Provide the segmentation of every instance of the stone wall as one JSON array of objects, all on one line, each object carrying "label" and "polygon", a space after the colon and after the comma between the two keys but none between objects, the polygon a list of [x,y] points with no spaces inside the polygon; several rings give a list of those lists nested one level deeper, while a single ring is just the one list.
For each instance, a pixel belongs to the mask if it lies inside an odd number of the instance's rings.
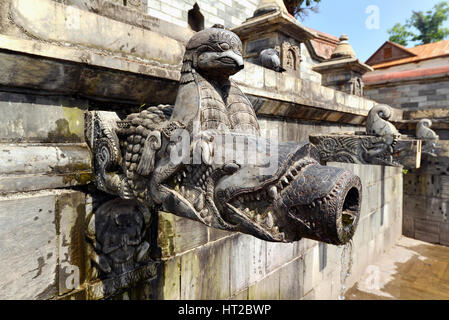
[{"label": "stone wall", "polygon": [[449,156],[448,149],[449,145],[448,141],[440,141],[444,148],[442,154],[437,158],[424,156],[421,169],[411,170],[405,175],[404,182],[404,221],[403,230],[405,236],[428,242],[449,246],[449,222],[448,218],[449,206]]},{"label": "stone wall", "polygon": [[449,78],[447,77],[431,80],[433,81],[419,80],[411,82],[398,82],[391,84],[366,85],[365,90],[365,97],[376,101],[380,103],[384,103],[396,108],[402,108],[408,110],[418,110],[436,108],[444,108],[449,106]]},{"label": "stone wall", "polygon": [[198,4],[200,11],[204,18],[204,27],[207,28],[215,24],[221,24],[228,28],[240,24],[248,18],[252,16],[260,0],[217,0],[212,2],[207,0],[94,0],[52,0],[63,4],[76,6],[83,9],[89,10],[93,9],[100,14],[107,12],[113,14],[109,8],[113,8],[122,12],[127,12],[123,9],[117,9],[117,7],[123,7],[142,12],[160,20],[174,24],[183,28],[189,28],[188,21],[188,11],[192,9],[195,4]]},{"label": "stone wall", "polygon": [[162,251],[163,265],[158,285],[159,291],[158,299],[331,299],[337,299],[342,291],[342,275],[345,275],[350,258],[352,258],[351,276],[346,279],[346,288],[351,287],[377,258],[391,247],[401,235],[402,217],[402,172],[400,168],[332,163],[328,165],[349,169],[362,178],[363,192],[361,219],[352,244],[352,249],[328,245],[307,239],[291,244],[268,243],[247,235],[224,232],[210,229],[196,222],[164,213],[159,214],[159,235],[158,242]]},{"label": "stone wall", "polygon": [[[88,268],[85,256],[84,229],[84,221],[86,214],[85,192],[73,188],[82,186],[90,182],[92,177],[91,156],[84,138],[84,112],[87,108],[87,100],[56,96],[50,97],[46,96],[0,92],[0,113],[3,121],[0,127],[0,151],[0,240],[0,299],[48,299],[78,289],[84,282]],[[77,281],[72,283],[72,272],[76,273]]]},{"label": "stone wall", "polygon": [[150,15],[183,27],[188,27],[187,18],[188,11],[192,9],[195,3],[197,3],[204,18],[204,27],[207,28],[215,24],[221,24],[228,28],[239,24],[243,22],[248,18],[252,16],[260,0],[217,0],[212,2],[207,0],[148,0],[148,8],[147,13]]}]

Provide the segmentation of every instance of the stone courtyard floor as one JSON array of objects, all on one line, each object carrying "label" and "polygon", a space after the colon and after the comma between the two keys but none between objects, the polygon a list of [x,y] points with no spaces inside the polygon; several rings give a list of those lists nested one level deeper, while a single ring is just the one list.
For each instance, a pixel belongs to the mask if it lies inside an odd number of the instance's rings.
[{"label": "stone courtyard floor", "polygon": [[375,265],[369,266],[359,282],[347,291],[345,296],[346,300],[449,300],[449,247],[440,246],[402,237],[394,247],[387,253],[382,256]]}]

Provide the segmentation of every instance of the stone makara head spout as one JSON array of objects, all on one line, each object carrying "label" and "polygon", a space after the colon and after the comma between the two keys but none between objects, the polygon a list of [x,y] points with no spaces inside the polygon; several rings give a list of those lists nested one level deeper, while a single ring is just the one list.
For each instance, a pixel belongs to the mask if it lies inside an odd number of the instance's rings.
[{"label": "stone makara head spout", "polygon": [[266,139],[260,136],[259,124],[251,103],[230,77],[243,67],[240,39],[233,33],[218,26],[196,33],[188,43],[182,70],[181,83],[174,106],[151,107],[144,111],[130,115],[122,121],[114,114],[107,115],[103,112],[96,112],[92,114],[94,132],[93,145],[95,160],[97,186],[104,191],[115,194],[126,199],[133,199],[146,206],[198,221],[210,227],[250,234],[261,239],[278,242],[294,242],[304,237],[339,245],[348,242],[353,236],[359,219],[362,189],[360,179],[348,171],[319,165],[319,152],[312,144],[295,142],[279,143],[274,139]]}]

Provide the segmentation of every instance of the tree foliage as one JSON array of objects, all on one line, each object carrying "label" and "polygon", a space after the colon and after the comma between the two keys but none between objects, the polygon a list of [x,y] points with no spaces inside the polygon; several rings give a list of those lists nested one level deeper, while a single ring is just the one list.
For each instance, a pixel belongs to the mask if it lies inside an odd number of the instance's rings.
[{"label": "tree foliage", "polygon": [[390,40],[405,46],[411,41],[417,42],[420,44],[425,44],[443,40],[449,36],[449,29],[443,27],[444,22],[448,20],[449,16],[449,5],[445,0],[435,5],[433,9],[425,12],[419,11],[414,11],[410,19],[408,19],[404,25],[397,23],[393,27],[387,31],[390,35]]},{"label": "tree foliage", "polygon": [[389,40],[404,46],[407,46],[408,42],[407,38],[408,39],[414,36],[414,34],[409,31],[408,30],[406,26],[399,23],[397,23],[389,30],[388,31],[390,35],[390,36]]},{"label": "tree foliage", "polygon": [[310,11],[314,12],[318,12],[318,6],[321,1],[322,0],[284,0],[284,3],[289,13],[296,17],[303,19],[307,16]]}]

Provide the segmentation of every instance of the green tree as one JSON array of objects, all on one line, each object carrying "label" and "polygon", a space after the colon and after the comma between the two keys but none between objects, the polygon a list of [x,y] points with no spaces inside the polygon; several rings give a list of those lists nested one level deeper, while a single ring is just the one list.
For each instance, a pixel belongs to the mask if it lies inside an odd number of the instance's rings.
[{"label": "green tree", "polygon": [[[449,5],[445,0],[435,5],[433,9],[425,12],[419,11],[413,11],[411,18],[407,20],[405,25],[398,23],[387,31],[390,35],[390,40],[405,46],[407,45],[409,41],[415,41],[419,44],[425,44],[443,40],[449,36],[449,29],[443,27],[444,22],[448,20],[449,16]],[[417,33],[414,32],[415,29]]]},{"label": "green tree", "polygon": [[284,0],[284,3],[289,13],[293,15],[295,17],[299,17],[300,19],[304,19],[308,14],[310,11],[314,12],[318,12],[318,6],[321,0]]},{"label": "green tree", "polygon": [[389,40],[404,46],[407,46],[409,38],[414,36],[414,34],[408,31],[406,26],[399,23],[398,23],[393,26],[393,28],[389,29],[388,32],[390,36]]}]

